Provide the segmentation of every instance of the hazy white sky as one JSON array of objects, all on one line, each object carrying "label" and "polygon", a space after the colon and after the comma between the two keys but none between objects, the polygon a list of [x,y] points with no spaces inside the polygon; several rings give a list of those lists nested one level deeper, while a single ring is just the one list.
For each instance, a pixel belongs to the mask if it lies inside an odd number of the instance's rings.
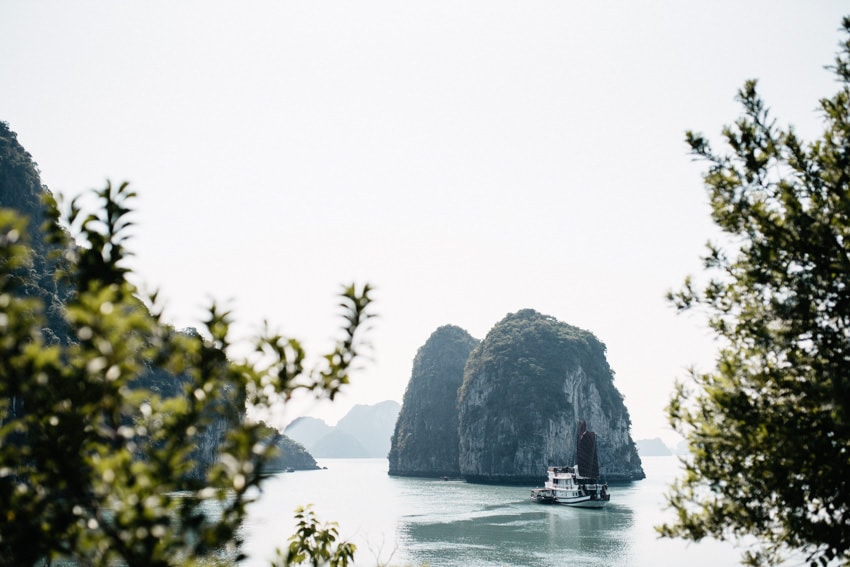
[{"label": "hazy white sky", "polygon": [[529,307],[595,333],[607,345],[609,361],[632,418],[634,438],[667,436],[664,409],[673,383],[691,365],[710,366],[714,347],[699,318],[676,316],[663,294],[700,269],[699,258],[712,231],[699,164],[691,161],[683,141],[686,128],[715,135],[740,114],[733,95],[747,78],[756,78],[775,115],[810,139],[820,131],[817,100],[837,89],[831,74],[822,68],[833,60],[846,1],[462,1],[151,1],[141,2],[4,0],[0,6],[0,114],[39,164],[44,184],[66,196],[128,179],[139,194],[134,264],[146,283],[167,298],[169,319],[179,326],[196,325],[211,297],[232,306],[243,335],[259,328],[264,319],[316,350],[329,346],[338,326],[335,294],[346,281],[372,282],[377,288],[374,356],[339,403],[311,409],[332,422],[355,404],[402,398],[416,351],[439,325],[456,324],[480,339],[508,313]]}]

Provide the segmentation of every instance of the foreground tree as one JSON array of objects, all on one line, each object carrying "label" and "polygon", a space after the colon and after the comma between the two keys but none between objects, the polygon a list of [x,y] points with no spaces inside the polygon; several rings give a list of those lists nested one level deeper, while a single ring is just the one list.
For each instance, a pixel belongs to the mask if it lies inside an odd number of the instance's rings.
[{"label": "foreground tree", "polygon": [[[315,369],[305,367],[305,352],[297,341],[267,332],[255,341],[255,358],[235,362],[228,357],[230,316],[213,305],[201,333],[178,333],[162,321],[154,296],[145,304],[127,278],[126,260],[131,193],[126,184],[98,192],[101,209],[86,213],[73,202],[65,219],[75,241],[60,227],[56,205],[50,202],[45,232],[52,246],[63,253],[61,277],[72,291],[62,313],[71,341],[47,340],[44,303],[39,297],[20,292],[26,288],[31,251],[23,221],[10,211],[0,211],[0,557],[11,564],[27,566],[64,557],[86,565],[164,566],[239,560],[237,531],[263,478],[260,472],[276,451],[264,425],[244,420],[244,406],[267,407],[302,387],[332,398],[346,382],[361,347],[364,323],[370,318],[370,286],[346,288],[341,295],[344,322],[342,339]],[[217,458],[205,467],[195,459],[195,448],[206,435],[216,436]],[[142,386],[152,372],[172,377],[178,386],[176,396]],[[336,533],[324,531],[322,553],[333,545]],[[224,419],[228,426],[222,434],[212,431],[216,422]],[[354,548],[343,543],[343,566]]]},{"label": "foreground tree", "polygon": [[[681,310],[703,308],[721,344],[715,369],[708,373],[691,372],[691,387],[680,385],[668,408],[670,423],[686,437],[692,458],[685,460],[685,475],[673,485],[667,500],[678,515],[674,522],[658,527],[661,535],[696,540],[709,536],[721,539],[755,536],[759,543],[743,555],[750,564],[774,564],[788,553],[804,553],[812,566],[835,561],[850,565],[850,221],[850,39],[842,47],[833,66],[841,90],[820,102],[825,126],[821,139],[804,144],[791,129],[779,129],[757,93],[755,82],[748,82],[737,96],[745,111],[735,124],[722,130],[730,153],[714,153],[704,137],[689,132],[687,139],[694,154],[710,163],[704,178],[713,208],[712,218],[728,237],[725,246],[710,245],[703,264],[711,277],[699,289],[691,281],[670,297]],[[844,18],[844,30],[850,37],[850,18]]]}]

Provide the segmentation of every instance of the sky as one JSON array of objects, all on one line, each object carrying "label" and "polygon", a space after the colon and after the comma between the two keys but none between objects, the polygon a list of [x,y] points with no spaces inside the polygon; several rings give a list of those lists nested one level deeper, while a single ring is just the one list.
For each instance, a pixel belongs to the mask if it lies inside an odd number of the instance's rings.
[{"label": "sky", "polygon": [[280,426],[305,413],[333,423],[354,405],[402,399],[417,350],[440,325],[455,324],[481,340],[506,315],[528,307],[594,333],[602,342],[632,420],[632,436],[673,440],[664,411],[675,381],[685,379],[689,366],[709,370],[717,347],[699,314],[678,315],[663,297],[691,274],[699,276],[706,241],[716,238],[701,177],[706,165],[692,159],[683,138],[687,129],[705,133],[721,149],[720,130],[741,115],[734,95],[747,79],[756,78],[774,116],[810,140],[822,131],[817,101],[838,89],[827,69],[837,50],[846,2],[781,0],[689,2],[678,0],[547,1],[465,0],[183,1],[3,0],[0,4],[0,114],[38,164],[43,183],[66,198],[127,180],[137,192],[132,266],[147,291],[157,289],[166,302],[166,318],[178,327],[198,326],[212,300],[233,310],[237,338],[258,333],[264,321],[318,353],[331,347],[340,327],[337,295],[344,284],[368,282],[376,288],[369,357],[334,404],[298,399],[273,417]]}]

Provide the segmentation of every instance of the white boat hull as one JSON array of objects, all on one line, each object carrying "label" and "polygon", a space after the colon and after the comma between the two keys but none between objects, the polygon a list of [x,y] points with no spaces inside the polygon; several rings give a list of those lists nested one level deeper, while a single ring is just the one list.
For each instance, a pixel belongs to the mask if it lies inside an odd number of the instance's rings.
[{"label": "white boat hull", "polygon": [[602,508],[608,503],[609,499],[593,495],[575,496],[557,496],[547,489],[534,489],[532,492],[532,500],[539,503],[564,505],[581,508],[593,508],[595,509]]},{"label": "white boat hull", "polygon": [[581,508],[591,508],[595,509],[602,508],[609,502],[606,500],[598,499],[594,499],[589,496],[574,498],[566,499],[557,499],[557,504],[558,504]]},{"label": "white boat hull", "polygon": [[602,508],[610,501],[610,496],[607,490],[607,484],[601,484],[595,479],[589,479],[578,475],[578,467],[548,467],[548,478],[543,488],[536,488],[531,490],[531,499],[538,503],[563,505],[575,507],[597,509]]}]

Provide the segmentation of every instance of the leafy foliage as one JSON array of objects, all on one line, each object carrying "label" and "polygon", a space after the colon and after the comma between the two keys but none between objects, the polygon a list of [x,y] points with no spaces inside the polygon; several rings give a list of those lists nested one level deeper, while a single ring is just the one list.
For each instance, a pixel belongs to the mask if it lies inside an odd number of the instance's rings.
[{"label": "leafy foliage", "polygon": [[341,542],[334,547],[338,534],[338,528],[336,523],[320,525],[316,516],[311,506],[297,508],[295,512],[298,527],[295,534],[290,537],[290,544],[285,553],[278,549],[277,560],[273,563],[273,567],[281,567],[289,565],[303,564],[308,562],[313,567],[318,567],[326,565],[330,567],[343,567],[352,561],[356,547],[349,542]]},{"label": "leafy foliage", "polygon": [[[691,372],[692,386],[680,385],[668,408],[670,423],[687,437],[692,459],[686,461],[685,476],[674,485],[667,499],[677,514],[676,521],[659,527],[661,535],[698,540],[709,535],[720,539],[754,534],[761,543],[743,557],[749,563],[776,563],[788,549],[802,550],[813,565],[836,560],[850,565],[850,366],[850,92],[850,40],[844,43],[833,68],[841,87],[833,97],[820,100],[825,129],[821,138],[807,145],[790,129],[780,129],[757,93],[755,81],[747,82],[738,95],[744,114],[723,132],[730,153],[716,154],[702,135],[687,133],[693,153],[710,164],[704,178],[711,200],[713,221],[728,235],[728,246],[710,245],[703,264],[711,277],[701,290],[689,279],[682,290],[669,296],[681,310],[701,308],[707,312],[709,325],[722,341],[713,372]],[[850,18],[844,19],[844,29],[850,36]]]},{"label": "leafy foliage", "polygon": [[[102,207],[89,213],[73,201],[64,220],[75,236],[73,243],[59,224],[56,203],[48,202],[44,238],[67,258],[59,276],[72,291],[60,314],[71,335],[68,344],[45,339],[45,304],[41,296],[27,294],[19,270],[30,263],[33,248],[26,240],[25,224],[16,214],[0,209],[0,556],[16,565],[33,565],[36,561],[69,558],[87,565],[184,565],[223,551],[237,556],[237,530],[263,479],[261,472],[276,450],[264,425],[244,420],[245,403],[263,408],[303,388],[333,398],[349,380],[349,372],[361,349],[364,323],[370,318],[371,287],[347,286],[340,295],[344,323],[342,338],[315,369],[305,366],[306,354],[297,340],[267,332],[255,340],[256,359],[235,361],[229,359],[231,315],[212,304],[201,333],[178,333],[162,321],[155,296],[142,301],[128,279],[126,261],[133,193],[125,183],[116,188],[110,184],[96,194]],[[221,419],[228,424],[219,441],[216,461],[199,476],[192,451]],[[174,376],[179,387],[146,388],[143,378],[155,372],[160,382]],[[339,565],[351,558],[347,551]]]}]

